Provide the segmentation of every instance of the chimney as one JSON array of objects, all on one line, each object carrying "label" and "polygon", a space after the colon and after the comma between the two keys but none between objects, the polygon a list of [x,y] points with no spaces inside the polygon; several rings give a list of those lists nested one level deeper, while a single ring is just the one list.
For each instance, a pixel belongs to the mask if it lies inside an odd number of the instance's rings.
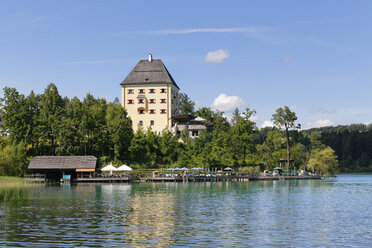
[{"label": "chimney", "polygon": [[152,62],[152,55],[153,54],[149,53],[148,60],[150,62]]}]

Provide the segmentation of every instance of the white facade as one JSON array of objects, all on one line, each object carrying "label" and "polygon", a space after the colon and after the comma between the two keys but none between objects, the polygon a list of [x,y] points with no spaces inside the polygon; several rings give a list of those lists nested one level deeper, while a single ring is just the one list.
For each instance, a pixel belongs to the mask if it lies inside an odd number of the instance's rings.
[{"label": "white facade", "polygon": [[139,126],[142,126],[146,131],[149,126],[155,132],[161,132],[166,128],[171,127],[172,123],[171,117],[177,115],[178,115],[178,96],[179,92],[178,88],[170,84],[149,85],[143,84],[145,85],[123,85],[121,91],[122,100],[121,98],[122,105],[127,111],[129,116],[132,120],[133,128],[135,132]]}]

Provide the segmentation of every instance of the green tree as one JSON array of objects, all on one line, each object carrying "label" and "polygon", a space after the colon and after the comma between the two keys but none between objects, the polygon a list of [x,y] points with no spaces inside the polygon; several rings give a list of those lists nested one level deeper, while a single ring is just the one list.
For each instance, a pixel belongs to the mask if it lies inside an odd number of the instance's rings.
[{"label": "green tree", "polygon": [[[248,107],[241,115],[237,108],[233,117],[233,124],[230,129],[230,135],[231,139],[230,140],[231,144],[229,146],[231,149],[231,155],[232,153],[237,164],[245,166],[247,164],[247,160],[248,156],[255,152],[254,136],[256,129],[256,124],[250,119],[256,114],[255,110],[250,110]],[[252,163],[252,160],[249,161]]]},{"label": "green tree", "polygon": [[158,138],[160,138],[159,144],[160,146],[160,150],[162,155],[162,159],[161,163],[164,165],[170,165],[176,163],[178,156],[179,148],[181,143],[179,142],[178,141],[178,137],[174,135],[173,134],[169,129],[165,129],[164,131],[163,129],[162,135]]},{"label": "green tree", "polygon": [[179,95],[178,102],[178,106],[180,115],[190,115],[194,114],[195,102],[194,102],[190,99],[186,93],[180,93]]},{"label": "green tree", "polygon": [[39,124],[40,102],[40,96],[35,94],[32,90],[31,92],[26,99],[27,113],[27,132],[24,141],[26,145],[31,145],[30,154],[33,155],[37,153],[38,146],[39,142],[39,135],[38,130]]},{"label": "green tree", "polygon": [[131,141],[129,149],[131,156],[132,163],[138,164],[139,165],[144,166],[148,160],[147,155],[146,135],[142,127],[139,127],[136,132],[134,136],[131,140]]},{"label": "green tree", "polygon": [[223,112],[219,111],[218,110],[214,111],[210,108],[203,107],[194,112],[196,115],[205,119],[211,123],[213,127],[213,131],[214,133],[221,132],[225,132],[229,129],[230,125],[226,117],[225,117]]},{"label": "green tree", "polygon": [[106,120],[107,126],[107,130],[109,138],[110,149],[112,154],[115,161],[129,162],[129,148],[131,140],[133,136],[132,122],[127,116],[126,110],[120,105],[116,105],[113,103],[109,103],[107,106]]},{"label": "green tree", "polygon": [[314,151],[312,153],[309,160],[308,167],[309,168],[321,173],[324,177],[328,177],[329,175],[333,175],[337,173],[338,169],[338,161],[333,149],[329,147],[324,148],[326,149],[317,149]]},{"label": "green tree", "polygon": [[25,140],[25,137],[27,137],[28,127],[28,108],[26,100],[24,95],[19,93],[15,88],[4,87],[3,91],[5,96],[1,99],[1,103],[2,107],[1,110],[4,115],[2,119],[4,123],[4,128],[9,130],[10,137],[10,141],[15,144],[17,144]]},{"label": "green tree", "polygon": [[311,148],[312,150],[319,149],[324,149],[325,147],[325,146],[321,141],[321,136],[318,132],[314,131],[312,133],[311,131],[310,137],[309,135]]},{"label": "green tree", "polygon": [[44,149],[44,153],[51,155],[56,155],[57,140],[59,133],[61,125],[60,125],[64,115],[64,111],[65,103],[61,96],[59,95],[57,87],[53,84],[49,84],[42,95],[40,97],[40,111],[38,123],[39,123],[38,128],[39,134],[41,138]]},{"label": "green tree", "polygon": [[58,146],[55,152],[59,155],[80,155],[84,154],[84,149],[83,144],[84,138],[83,133],[81,129],[82,109],[82,104],[78,98],[74,97],[73,99],[69,100],[70,99],[65,99],[66,104],[64,113],[65,113],[63,120],[61,122],[59,134],[58,139]]},{"label": "green tree", "polygon": [[267,137],[262,145],[258,145],[258,150],[260,155],[262,159],[262,163],[264,164],[266,168],[271,170],[273,168],[279,166],[279,162],[282,157],[285,156],[286,152],[285,145],[286,147],[286,140],[283,133],[278,130],[279,129],[275,129],[267,133]]},{"label": "green tree", "polygon": [[82,107],[81,130],[83,134],[84,138],[83,144],[84,148],[84,155],[93,155],[99,157],[109,153],[108,144],[107,145],[108,140],[106,122],[106,110],[107,104],[105,99],[94,98],[91,94],[87,94],[83,101]]},{"label": "green tree", "polygon": [[[274,121],[274,125],[278,127],[280,129],[284,128],[286,136],[287,154],[287,170],[289,169],[291,157],[290,147],[290,143],[289,130],[296,127],[295,122],[297,118],[296,114],[290,110],[288,106],[284,106],[284,108],[280,107],[276,111],[272,116],[272,120]],[[300,125],[296,126],[300,128]]]},{"label": "green tree", "polygon": [[23,142],[16,144],[9,144],[6,137],[0,137],[0,175],[13,176],[23,176],[26,170],[28,162],[27,160],[25,147]]}]

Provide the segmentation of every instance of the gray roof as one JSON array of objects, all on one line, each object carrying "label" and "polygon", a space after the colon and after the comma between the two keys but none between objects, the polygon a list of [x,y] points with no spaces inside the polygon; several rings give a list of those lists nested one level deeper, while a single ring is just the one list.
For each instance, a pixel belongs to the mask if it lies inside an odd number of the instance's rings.
[{"label": "gray roof", "polygon": [[96,166],[97,158],[93,156],[37,156],[33,158],[32,158],[28,166],[28,169],[83,169],[92,169],[96,168]]},{"label": "gray roof", "polygon": [[153,59],[152,61],[146,60],[140,60],[126,78],[122,81],[121,85],[131,85],[152,84],[172,84],[179,89],[178,85],[176,83],[167,69],[163,63],[160,59]]}]

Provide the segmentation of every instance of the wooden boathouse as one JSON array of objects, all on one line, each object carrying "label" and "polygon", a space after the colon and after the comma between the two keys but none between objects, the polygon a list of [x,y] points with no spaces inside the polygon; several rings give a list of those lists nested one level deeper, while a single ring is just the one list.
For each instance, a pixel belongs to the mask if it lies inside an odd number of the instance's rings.
[{"label": "wooden boathouse", "polygon": [[58,181],[65,175],[70,175],[72,180],[73,180],[84,175],[92,176],[96,169],[97,163],[97,158],[93,156],[37,156],[32,158],[28,166],[28,169],[35,173],[41,174],[45,175],[45,180]]}]

